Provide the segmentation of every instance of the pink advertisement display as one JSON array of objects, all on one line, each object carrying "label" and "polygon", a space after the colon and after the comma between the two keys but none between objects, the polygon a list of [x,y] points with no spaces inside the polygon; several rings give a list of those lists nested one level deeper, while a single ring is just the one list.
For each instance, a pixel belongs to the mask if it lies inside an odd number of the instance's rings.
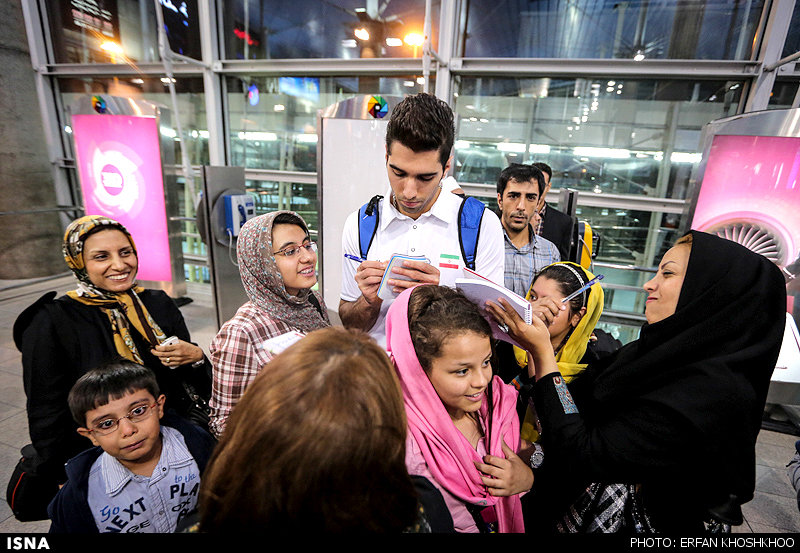
[{"label": "pink advertisement display", "polygon": [[717,135],[713,139],[702,181],[691,226],[695,229],[712,232],[734,225],[742,225],[746,228],[760,228],[778,250],[773,259],[778,265],[783,266],[793,262],[800,252],[800,138],[727,135]]},{"label": "pink advertisement display", "polygon": [[172,277],[158,127],[156,117],[87,114],[72,116],[72,126],[75,145],[78,171],[86,213],[104,215],[120,222],[129,230],[136,244],[139,262],[138,280],[170,281]]}]

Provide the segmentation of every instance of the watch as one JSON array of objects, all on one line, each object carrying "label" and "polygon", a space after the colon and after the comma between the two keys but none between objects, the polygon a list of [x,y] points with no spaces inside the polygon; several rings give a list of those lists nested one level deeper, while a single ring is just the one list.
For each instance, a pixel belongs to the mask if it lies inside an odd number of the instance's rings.
[{"label": "watch", "polygon": [[543,448],[537,443],[533,443],[534,451],[530,458],[530,466],[532,469],[536,469],[540,467],[543,461],[544,457]]}]

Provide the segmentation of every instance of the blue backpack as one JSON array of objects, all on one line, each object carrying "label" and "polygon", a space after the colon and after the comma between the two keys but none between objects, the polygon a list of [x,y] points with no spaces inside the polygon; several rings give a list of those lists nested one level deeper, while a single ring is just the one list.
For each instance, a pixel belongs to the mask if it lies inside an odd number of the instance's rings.
[{"label": "blue backpack", "polygon": [[[466,197],[462,202],[458,212],[459,230],[459,239],[462,257],[468,269],[475,270],[475,261],[481,222],[486,205],[475,197]],[[362,259],[366,259],[370,247],[375,236],[379,221],[379,212],[378,205],[383,196],[377,195],[359,209],[359,233],[360,255]]]}]

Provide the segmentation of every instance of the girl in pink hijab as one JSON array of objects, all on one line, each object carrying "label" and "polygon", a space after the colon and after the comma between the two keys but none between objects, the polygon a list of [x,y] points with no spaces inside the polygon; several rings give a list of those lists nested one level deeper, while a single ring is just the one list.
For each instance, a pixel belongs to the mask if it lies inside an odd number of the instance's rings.
[{"label": "girl in pink hijab", "polygon": [[455,529],[460,532],[524,532],[520,495],[533,485],[533,474],[527,463],[514,453],[520,449],[519,419],[516,411],[517,391],[492,374],[491,329],[477,307],[456,290],[441,286],[423,285],[405,291],[394,301],[387,314],[387,348],[398,372],[404,397],[409,430],[406,447],[406,463],[410,474],[427,477],[440,490],[452,515]]}]

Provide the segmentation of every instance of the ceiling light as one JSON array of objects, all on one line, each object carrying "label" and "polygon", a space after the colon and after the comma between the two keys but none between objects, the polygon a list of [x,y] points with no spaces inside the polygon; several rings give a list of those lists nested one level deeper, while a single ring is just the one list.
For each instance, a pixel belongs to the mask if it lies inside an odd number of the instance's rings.
[{"label": "ceiling light", "polygon": [[363,28],[354,29],[354,34],[357,39],[364,41],[368,41],[370,37],[369,33],[366,28],[361,27]]}]

